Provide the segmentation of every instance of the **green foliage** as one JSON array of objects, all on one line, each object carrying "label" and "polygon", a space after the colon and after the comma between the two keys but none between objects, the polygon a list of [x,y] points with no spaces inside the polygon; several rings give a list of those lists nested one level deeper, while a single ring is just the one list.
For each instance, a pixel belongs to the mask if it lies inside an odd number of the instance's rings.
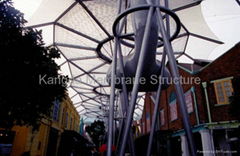
[{"label": "green foliage", "polygon": [[[58,73],[59,67],[55,62],[54,59],[59,58],[60,55],[57,49],[53,47],[45,47],[42,39],[41,32],[30,28],[24,28],[25,21],[22,13],[17,10],[12,6],[12,2],[9,0],[0,0],[0,81],[1,85],[0,90],[0,127],[9,128],[15,124],[20,125],[28,125],[37,126],[42,117],[48,115],[53,105],[53,101],[57,99],[61,101],[65,97],[66,85],[68,78]],[[58,79],[57,83],[53,83],[51,84],[39,81],[44,76],[44,80],[53,79]]]},{"label": "green foliage", "polygon": [[103,121],[102,121],[96,120],[98,121],[94,121],[90,126],[86,127],[86,130],[89,134],[96,146],[99,147],[100,144],[103,140],[105,133],[105,126]]}]

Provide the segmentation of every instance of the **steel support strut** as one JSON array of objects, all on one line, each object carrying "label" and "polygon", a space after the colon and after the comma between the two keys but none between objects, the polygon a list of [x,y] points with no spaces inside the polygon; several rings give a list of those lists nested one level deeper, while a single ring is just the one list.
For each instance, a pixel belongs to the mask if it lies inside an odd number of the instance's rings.
[{"label": "steel support strut", "polygon": [[[112,151],[113,135],[113,128],[114,116],[115,92],[115,86],[116,80],[115,82],[116,75],[117,57],[117,52],[119,48],[119,38],[117,37],[114,38],[115,42],[114,45],[114,49],[112,61],[111,78],[111,86],[110,103],[109,112],[108,129],[108,133],[107,150],[107,156],[111,156],[112,155]],[[118,3],[118,13],[122,12],[121,11],[121,7],[122,3],[120,0]],[[117,31],[119,31],[119,27],[117,27]]]},{"label": "steel support strut", "polygon": [[[114,117],[114,109],[115,89],[115,82],[116,70],[117,58],[117,54],[119,55],[120,65],[120,69],[122,74],[124,75],[124,72],[123,57],[120,43],[118,37],[115,37],[114,40],[115,41],[114,46],[113,59],[112,64],[111,83],[111,87],[110,104],[110,109],[111,114],[109,114],[109,127],[108,141],[107,152],[107,156],[111,156],[112,154],[112,149],[113,133],[112,135],[113,130],[112,129]],[[127,112],[126,109],[128,106],[128,94],[125,82],[122,82],[122,93],[120,93],[121,103],[122,108],[123,106],[123,117],[125,116]],[[132,156],[135,156],[135,151],[134,144],[132,136],[132,131],[130,130],[128,134],[130,138],[129,142],[129,146]],[[117,32],[120,33],[121,33],[124,27],[126,20],[124,20],[124,22],[120,24],[122,25],[116,27]],[[121,132],[123,127],[124,129],[125,118],[123,118],[123,119],[121,122],[121,130],[119,135],[121,136]],[[122,1],[119,1],[118,6],[118,13],[122,12],[121,11]]]},{"label": "steel support strut", "polygon": [[[120,139],[122,135],[122,132],[124,128],[124,126],[126,122],[125,117],[126,117],[127,109],[129,106],[128,96],[128,92],[126,86],[125,81],[122,81],[122,91],[120,93],[120,101],[122,108],[122,114],[123,118],[121,122],[121,125],[119,133],[119,138],[118,145],[121,144]],[[119,60],[119,64],[120,70],[123,76],[124,77],[125,77],[124,68],[123,58],[122,51],[120,44],[119,44],[118,48],[119,48],[117,52],[118,52]],[[131,130],[130,128],[129,135],[129,140],[128,140],[130,151],[132,156],[135,156],[135,148],[133,139],[133,135]],[[123,28],[124,23],[122,23],[120,27],[120,32]]]},{"label": "steel support strut", "polygon": [[[128,106],[129,108],[128,92],[126,86],[125,81],[120,82],[122,83],[122,94],[121,92],[123,99],[121,102],[123,107],[124,106],[125,108],[123,112],[123,116],[124,115],[122,128],[125,128],[124,127],[124,126],[126,122],[125,118],[126,116]],[[132,130],[130,128],[129,135],[129,141],[128,139],[130,151],[132,156],[135,156],[135,148],[134,143]],[[124,67],[122,51],[121,46],[119,46],[118,53],[120,66],[120,70],[123,76],[124,78],[125,76]],[[123,28],[124,22],[121,27],[120,25],[120,30],[124,29]],[[122,131],[123,129],[120,132],[120,136],[122,135]]]},{"label": "steel support strut", "polygon": [[166,53],[164,50],[163,55],[163,56],[161,64],[161,73],[159,77],[159,86],[157,92],[156,98],[154,102],[155,103],[154,108],[153,116],[151,126],[152,124],[150,132],[148,145],[147,152],[147,156],[150,156],[151,154],[153,139],[154,134],[155,132],[156,124],[158,113],[159,106],[160,104],[161,92],[162,86],[161,79],[164,72],[165,64],[166,57]]},{"label": "steel support strut", "polygon": [[118,38],[115,38],[115,44],[113,56],[112,65],[111,82],[111,88],[110,101],[109,112],[108,129],[108,134],[107,151],[107,156],[111,156],[112,154],[112,150],[113,134],[113,128],[114,112],[115,96],[115,86],[116,68],[117,60]]},{"label": "steel support strut", "polygon": [[131,127],[133,114],[134,112],[136,102],[138,91],[140,78],[142,74],[143,64],[146,54],[146,47],[148,43],[150,31],[151,19],[153,14],[154,8],[155,7],[150,7],[148,14],[146,25],[144,33],[143,42],[140,53],[140,57],[138,63],[134,84],[132,92],[132,96],[131,98],[129,107],[127,115],[126,124],[123,132],[123,136],[122,143],[120,147],[120,151],[119,155],[122,156],[124,155],[125,151],[126,144],[128,136],[129,136],[128,133]]},{"label": "steel support strut", "polygon": [[[131,155],[131,156],[135,156],[136,155],[135,152],[135,147],[133,138],[133,134],[130,128],[129,134],[129,138],[128,142]],[[124,126],[126,122],[125,117],[127,112],[126,109],[122,109],[123,120],[122,118],[121,123],[121,124],[119,132],[118,146],[117,147],[121,144],[121,139],[120,141],[122,134],[122,132],[124,128]],[[124,102],[128,101],[123,94],[123,92],[120,93],[121,102],[121,106],[122,106],[126,108],[125,105],[126,106],[128,105]]]},{"label": "steel support strut", "polygon": [[[160,81],[159,86],[158,88],[156,97],[154,101],[155,105],[154,106],[154,110],[152,118],[151,128],[150,132],[148,145],[147,152],[147,156],[150,156],[152,151],[153,137],[156,131],[155,132],[156,127],[159,107],[160,103],[161,93],[162,85],[161,81]],[[160,79],[161,80],[165,66],[166,58],[166,53],[165,48],[162,55],[161,69],[161,73],[159,77],[159,81]],[[169,38],[170,36],[170,26],[169,17],[166,13],[166,31],[168,35]],[[165,7],[168,8],[168,0],[165,0]]]},{"label": "steel support strut", "polygon": [[163,39],[164,45],[169,61],[170,68],[173,79],[176,80],[174,84],[177,96],[177,99],[180,105],[180,109],[183,117],[183,121],[184,127],[186,133],[188,144],[191,154],[191,156],[196,156],[196,148],[192,133],[190,122],[188,114],[182,86],[180,83],[179,71],[178,70],[176,60],[174,56],[173,50],[170,41],[169,43],[169,38],[165,30],[163,19],[162,14],[161,16],[160,8],[157,8],[157,17],[159,24],[159,28]]}]

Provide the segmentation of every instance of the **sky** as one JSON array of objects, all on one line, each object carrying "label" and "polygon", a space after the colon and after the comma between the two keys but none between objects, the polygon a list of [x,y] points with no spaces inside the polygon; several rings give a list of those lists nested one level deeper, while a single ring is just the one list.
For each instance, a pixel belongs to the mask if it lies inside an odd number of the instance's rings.
[{"label": "sky", "polygon": [[30,18],[37,9],[43,0],[12,0],[14,3],[15,8],[16,8],[22,12],[23,12],[26,20],[30,19]]}]

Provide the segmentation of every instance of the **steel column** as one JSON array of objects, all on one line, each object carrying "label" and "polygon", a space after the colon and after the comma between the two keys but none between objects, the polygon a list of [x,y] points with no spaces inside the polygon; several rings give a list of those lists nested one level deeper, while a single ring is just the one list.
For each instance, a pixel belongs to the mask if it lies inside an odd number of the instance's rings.
[{"label": "steel column", "polygon": [[125,151],[126,144],[128,136],[129,136],[128,133],[130,129],[132,122],[133,113],[134,111],[137,97],[139,85],[139,80],[142,74],[143,64],[146,54],[146,45],[147,47],[150,31],[151,19],[153,14],[154,8],[152,7],[150,7],[148,14],[145,30],[143,40],[143,42],[140,53],[140,57],[138,63],[134,84],[132,92],[132,96],[131,98],[129,107],[127,115],[126,123],[125,128],[123,134],[123,138],[122,143],[120,147],[120,151],[119,155],[122,156],[124,155]]},{"label": "steel column", "polygon": [[168,58],[172,76],[175,79],[173,80],[177,80],[175,84],[174,83],[178,101],[180,105],[180,109],[183,116],[183,121],[184,127],[186,134],[188,142],[188,146],[189,146],[191,152],[191,156],[196,156],[196,150],[195,141],[194,143],[192,132],[189,118],[186,106],[183,89],[180,83],[179,78],[179,72],[177,66],[176,60],[174,56],[173,50],[170,41],[169,43],[169,38],[165,30],[163,19],[162,14],[161,16],[160,8],[157,8],[157,14],[158,18],[157,18],[159,23],[161,35],[162,35],[164,44]]},{"label": "steel column", "polygon": [[110,101],[109,112],[108,129],[108,134],[107,151],[107,156],[111,156],[112,154],[112,149],[113,133],[113,128],[114,112],[115,96],[115,81],[116,73],[117,57],[118,42],[118,38],[115,38],[115,43],[113,57],[112,61],[112,65],[111,82],[111,88]]},{"label": "steel column", "polygon": [[151,154],[153,140],[153,136],[155,132],[156,124],[158,113],[159,106],[160,104],[161,92],[162,87],[161,80],[162,77],[164,72],[166,57],[166,51],[165,53],[164,51],[162,60],[161,65],[161,73],[159,77],[159,86],[157,92],[154,108],[153,117],[151,125],[151,127],[149,139],[147,151],[147,156],[150,156]]},{"label": "steel column", "polygon": [[[124,126],[126,122],[125,120],[127,109],[125,109],[129,106],[128,105],[127,106],[128,100],[127,100],[126,100],[126,96],[125,96],[122,91],[120,98],[121,98],[121,106],[123,106],[122,112],[123,114],[123,118],[121,122],[121,127],[119,128],[121,128],[119,132],[119,138],[118,145],[121,144],[121,139],[120,139],[122,135],[122,132],[124,128]],[[134,142],[133,138],[133,134],[131,129],[130,128],[129,134],[129,138],[128,142],[131,155],[134,156],[136,155]],[[127,101],[127,103],[124,103],[126,102]]]},{"label": "steel column", "polygon": [[[128,106],[129,108],[128,92],[126,86],[125,81],[120,82],[122,83],[122,89],[123,99],[125,99],[121,102],[125,102],[123,104],[125,108],[123,112],[124,117],[123,120],[123,128],[126,122],[125,118],[126,116]],[[134,143],[132,130],[130,129],[128,136],[129,134],[129,145],[130,151],[132,155],[133,156],[135,156],[135,148]],[[122,73],[125,78],[124,66],[123,59],[123,57],[121,47],[119,44],[118,54],[120,62],[120,70]],[[119,28],[121,29],[124,27]],[[124,25],[124,24],[125,23],[121,24]]]}]

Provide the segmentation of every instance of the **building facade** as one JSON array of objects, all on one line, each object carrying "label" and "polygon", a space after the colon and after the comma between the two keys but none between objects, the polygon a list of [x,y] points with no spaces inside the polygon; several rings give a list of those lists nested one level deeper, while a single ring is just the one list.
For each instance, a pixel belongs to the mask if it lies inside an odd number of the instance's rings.
[{"label": "building facade", "polygon": [[[20,126],[15,126],[11,129],[12,139],[7,144],[10,146],[9,151],[4,151],[10,153],[10,156],[20,156],[27,151],[31,156],[52,156],[57,155],[62,133],[66,130],[70,130],[74,131],[79,132],[80,117],[76,109],[73,105],[69,97],[68,97],[61,102],[55,100],[53,105],[51,117],[47,117],[42,119],[38,130],[33,131],[32,127]],[[2,130],[2,131],[4,135],[4,130]]]},{"label": "building facade", "polygon": [[[195,142],[197,147],[197,151],[199,155],[209,156],[216,155],[240,155],[240,137],[239,122],[236,116],[233,116],[231,112],[231,107],[229,99],[233,94],[239,94],[240,86],[240,67],[239,63],[240,57],[240,43],[239,43],[213,62],[209,62],[202,60],[197,60],[192,64],[183,64],[179,63],[179,72],[182,78],[183,87],[187,110],[188,112]],[[170,85],[168,89],[161,91],[161,99],[159,105],[159,113],[157,126],[160,133],[166,131],[170,132],[173,147],[182,147],[174,149],[174,152],[180,155],[189,155],[186,136],[185,136],[183,128],[182,116],[180,110],[179,105],[175,91],[174,86]],[[150,130],[154,105],[152,97],[154,97],[154,93],[147,93],[146,96],[143,114],[141,121],[141,131],[143,135],[148,134]]]}]

